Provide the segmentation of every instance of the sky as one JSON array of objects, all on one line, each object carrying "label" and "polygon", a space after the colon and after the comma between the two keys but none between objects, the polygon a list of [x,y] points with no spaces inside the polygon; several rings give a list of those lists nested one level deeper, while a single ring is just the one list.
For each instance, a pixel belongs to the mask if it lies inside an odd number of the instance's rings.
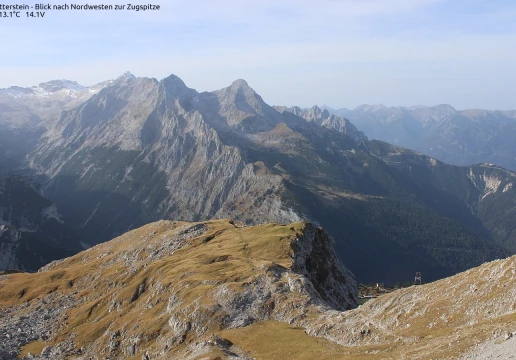
[{"label": "sky", "polygon": [[[250,0],[147,0],[152,4],[160,5],[160,11],[45,11],[44,18],[27,18],[23,10],[21,18],[0,18],[1,49],[0,60],[0,87],[29,86],[55,79],[70,79],[88,85],[115,78],[128,70],[137,76],[161,79],[171,74],[177,75],[190,87],[200,91],[210,91],[229,86],[235,79],[244,78],[269,104],[306,107],[325,104],[334,108],[353,108],[363,103],[396,106],[451,104],[458,109],[479,108],[494,110],[516,109],[516,1],[512,0]],[[88,4],[128,4],[123,1],[92,1]],[[5,5],[24,3],[3,0]],[[40,2],[25,1],[29,6]],[[51,5],[68,3],[52,1]]]}]

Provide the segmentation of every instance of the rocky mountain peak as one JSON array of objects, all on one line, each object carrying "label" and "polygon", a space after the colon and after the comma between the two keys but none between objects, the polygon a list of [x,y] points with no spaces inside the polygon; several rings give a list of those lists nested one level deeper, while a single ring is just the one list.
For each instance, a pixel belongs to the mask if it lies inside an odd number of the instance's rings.
[{"label": "rocky mountain peak", "polygon": [[245,90],[250,89],[252,90],[250,86],[248,84],[244,79],[237,79],[231,84],[231,88],[236,89],[243,89]]},{"label": "rocky mountain peak", "polygon": [[233,97],[236,103],[245,103],[251,107],[257,114],[262,114],[264,106],[268,106],[252,87],[250,87],[246,81],[242,79],[236,79],[227,89],[229,94]]},{"label": "rocky mountain peak", "polygon": [[328,118],[330,115],[329,111],[327,109],[323,109],[316,105],[314,105],[311,110],[312,110],[313,113],[316,114],[320,115],[322,118]]},{"label": "rocky mountain peak", "polygon": [[[262,119],[266,117],[273,118],[275,117],[275,111],[268,105],[264,102],[260,95],[258,95],[254,89],[250,87],[246,81],[241,79],[237,79],[230,86],[211,93],[216,95],[221,108],[220,114],[227,119],[227,123],[231,125],[239,125],[244,120],[250,117],[261,117]],[[257,124],[262,128],[261,124]]]},{"label": "rocky mountain peak", "polygon": [[387,107],[382,104],[374,105],[367,104],[363,104],[358,106],[353,110],[356,111],[364,111],[362,112],[371,111],[377,111],[381,110],[388,109]]},{"label": "rocky mountain peak", "polygon": [[128,71],[127,71],[114,80],[114,83],[122,83],[131,81],[136,79],[136,78],[133,74]]},{"label": "rocky mountain peak", "polygon": [[343,133],[356,140],[361,140],[366,139],[363,133],[358,130],[354,125],[345,118],[336,116],[332,114],[326,109],[321,109],[319,106],[315,105],[311,108],[307,109],[302,109],[297,106],[290,107],[280,106],[274,106],[275,109],[280,112],[289,112],[303,118],[307,121],[316,123],[317,125],[333,129]]},{"label": "rocky mountain peak", "polygon": [[136,79],[136,76],[131,73],[130,71],[127,71],[123,73],[119,78]]},{"label": "rocky mountain peak", "polygon": [[177,76],[172,74],[160,81],[166,93],[169,97],[176,98],[183,100],[192,96],[195,91],[187,87],[185,83]]},{"label": "rocky mountain peak", "polygon": [[450,119],[451,116],[458,114],[458,112],[455,108],[448,104],[440,104],[432,107],[420,108],[414,110],[415,118],[418,121],[424,124],[437,123]]},{"label": "rocky mountain peak", "polygon": [[173,74],[172,74],[162,80],[162,82],[168,90],[169,89],[187,89],[187,87],[183,80],[181,79],[177,76]]},{"label": "rocky mountain peak", "polygon": [[331,114],[332,111],[335,111],[335,109],[325,104],[321,105],[320,108],[324,110],[328,110]]},{"label": "rocky mountain peak", "polygon": [[435,106],[434,105],[434,109],[440,112],[451,113],[456,113],[457,111],[454,107],[448,104],[440,104]]},{"label": "rocky mountain peak", "polygon": [[237,79],[227,88],[226,88],[229,92],[238,96],[244,96],[246,100],[259,99],[262,103],[263,101],[261,98],[252,87],[250,87],[246,80],[241,79]]}]

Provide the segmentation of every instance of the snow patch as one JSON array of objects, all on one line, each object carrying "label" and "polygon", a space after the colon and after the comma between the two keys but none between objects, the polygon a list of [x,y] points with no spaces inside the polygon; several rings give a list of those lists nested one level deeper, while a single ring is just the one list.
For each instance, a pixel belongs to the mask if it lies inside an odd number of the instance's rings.
[{"label": "snow patch", "polygon": [[513,186],[513,184],[512,183],[508,183],[508,185],[507,183],[503,190],[504,193],[510,190]]},{"label": "snow patch", "polygon": [[76,82],[67,80],[54,80],[27,88],[14,86],[6,89],[0,89],[0,94],[4,94],[14,98],[29,97],[35,97],[44,99],[58,97],[58,98],[63,96],[74,99],[85,96],[85,95],[90,96],[100,91],[105,86],[109,85],[109,81],[104,84],[100,84],[90,87],[86,87],[81,85]]}]

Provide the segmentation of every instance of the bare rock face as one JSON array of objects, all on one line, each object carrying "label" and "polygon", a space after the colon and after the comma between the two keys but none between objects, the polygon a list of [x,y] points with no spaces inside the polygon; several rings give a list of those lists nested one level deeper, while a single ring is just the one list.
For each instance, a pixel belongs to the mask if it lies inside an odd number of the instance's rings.
[{"label": "bare rock face", "polygon": [[[44,182],[43,192],[55,202],[63,221],[76,230],[85,247],[103,242],[149,222],[166,219],[193,221],[230,217],[249,225],[274,221],[285,224],[305,220],[322,226],[335,237],[338,254],[363,282],[377,281],[396,282],[410,276],[416,263],[426,268],[429,279],[438,279],[478,265],[484,261],[506,256],[516,248],[516,233],[512,232],[515,215],[513,176],[500,169],[485,170],[483,166],[453,167],[409,150],[377,141],[369,141],[350,122],[317,107],[310,109],[271,107],[242,79],[219,91],[198,93],[175,75],[159,80],[125,75],[94,88],[84,88],[69,82],[53,82],[15,98],[11,90],[0,92],[0,127],[4,114],[10,127],[21,101],[28,112],[38,118],[20,120],[39,124],[30,147],[0,158],[12,163],[17,159]],[[3,140],[12,137],[0,131],[0,153],[11,151]],[[52,105],[44,115],[38,101],[27,98],[51,100]],[[390,225],[393,221],[401,225],[393,232]],[[369,256],[375,259],[370,264],[360,259]],[[403,259],[392,264],[391,258]],[[449,254],[462,254],[457,259]]]},{"label": "bare rock face", "polygon": [[[222,352],[229,356],[247,358],[239,346],[216,334],[225,329],[238,329],[264,321],[275,321],[301,326],[307,318],[332,309],[350,309],[357,306],[357,291],[355,278],[338,260],[333,250],[331,237],[323,230],[306,223],[298,223],[287,226],[271,224],[254,227],[236,227],[233,221],[222,220],[195,224],[161,221],[135,230],[109,242],[96,246],[70,258],[51,263],[35,274],[6,274],[0,280],[3,291],[0,301],[1,313],[13,320],[1,323],[0,334],[12,336],[2,346],[3,354],[17,355],[20,346],[37,340],[46,343],[37,359],[58,359],[73,355],[79,355],[96,359],[106,357],[125,358],[136,355],[151,358],[195,358],[193,354]],[[44,279],[50,279],[51,291],[45,290],[48,285]]]},{"label": "bare rock face", "polygon": [[[290,213],[281,202],[282,178],[271,173],[256,175],[253,165],[244,159],[239,148],[224,143],[218,132],[225,127],[237,126],[252,111],[264,119],[271,113],[278,113],[266,105],[252,89],[237,82],[230,87],[210,95],[203,95],[188,87],[177,77],[173,75],[159,82],[155,79],[120,77],[81,105],[63,114],[58,122],[51,126],[31,156],[31,166],[52,179],[46,190],[65,209],[70,206],[70,198],[81,202],[81,214],[72,221],[87,234],[101,238],[91,240],[95,243],[147,221],[162,218],[178,218],[193,220],[227,216],[238,212],[257,222],[273,219],[289,222],[298,220],[300,216]],[[82,198],[82,191],[98,191],[98,196]],[[256,201],[256,196],[269,191],[269,196],[261,201]],[[107,209],[121,209],[117,216]],[[98,229],[99,223],[103,224],[104,232],[99,234]],[[214,104],[203,100],[206,96],[214,99]],[[127,203],[128,211],[120,208],[122,203]],[[118,196],[104,196],[114,191]],[[209,116],[221,117],[225,120],[214,119]]]},{"label": "bare rock face", "polygon": [[355,307],[355,301],[356,295],[353,290],[354,283],[350,286],[349,281],[354,278],[350,271],[342,266],[334,251],[334,240],[325,231],[308,223],[304,232],[293,244],[294,253],[295,255],[292,269],[304,275],[310,280],[317,295],[321,298],[332,308],[340,310],[348,310]]},{"label": "bare rock face", "polygon": [[20,264],[22,261],[19,256],[20,241],[22,234],[18,231],[5,225],[0,225],[0,270],[15,269],[24,269],[26,264]]},{"label": "bare rock face", "polygon": [[357,141],[366,140],[366,136],[353,125],[350,121],[343,117],[339,117],[330,113],[328,110],[319,108],[318,106],[314,106],[310,109],[302,109],[296,106],[292,107],[278,106],[273,107],[280,112],[286,111],[303,118],[309,122],[313,122],[320,126],[331,128],[347,135],[351,137]]}]

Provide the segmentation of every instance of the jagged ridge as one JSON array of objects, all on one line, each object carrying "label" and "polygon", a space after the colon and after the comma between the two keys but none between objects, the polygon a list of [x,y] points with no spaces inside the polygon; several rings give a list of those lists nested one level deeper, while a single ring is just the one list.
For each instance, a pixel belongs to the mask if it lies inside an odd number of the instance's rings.
[{"label": "jagged ridge", "polygon": [[[307,111],[278,111],[269,105],[242,79],[223,90],[199,93],[188,87],[175,75],[160,80],[123,75],[79,105],[64,112],[49,125],[35,149],[28,157],[31,168],[43,178],[46,194],[55,201],[66,222],[80,231],[84,242],[96,244],[149,222],[161,219],[181,219],[191,221],[231,217],[252,225],[272,221],[288,223],[305,219],[324,226],[336,239],[336,250],[361,280],[394,282],[410,279],[417,267],[424,268],[429,279],[437,279],[477,265],[484,261],[505,256],[516,248],[516,233],[512,232],[515,213],[513,175],[500,169],[468,168],[453,167],[411,151],[361,137],[347,121],[330,115],[317,107]],[[344,126],[335,131],[338,122]]]}]

